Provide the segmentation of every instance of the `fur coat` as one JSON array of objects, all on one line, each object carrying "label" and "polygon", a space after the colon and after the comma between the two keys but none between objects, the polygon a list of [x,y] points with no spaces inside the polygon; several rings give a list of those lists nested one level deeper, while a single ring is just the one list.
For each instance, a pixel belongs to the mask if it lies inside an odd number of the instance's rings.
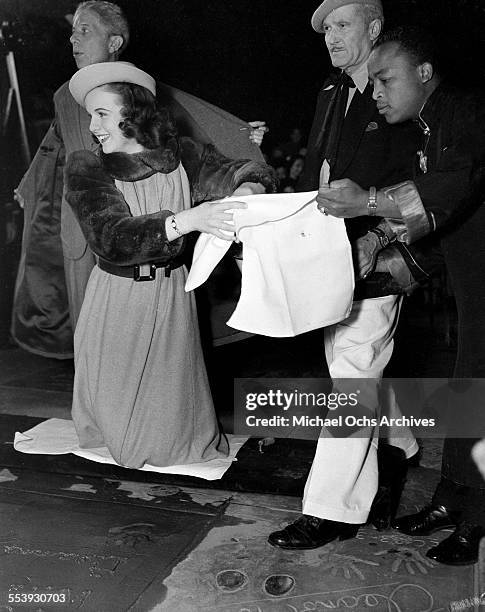
[{"label": "fur coat", "polygon": [[165,219],[172,214],[169,201],[162,211],[152,214],[133,217],[127,203],[115,185],[114,180],[133,181],[144,179],[158,172],[170,173],[182,163],[188,175],[194,204],[230,196],[239,185],[245,182],[263,183],[268,193],[276,191],[276,180],[273,169],[265,164],[248,160],[232,160],[224,156],[211,144],[200,144],[189,138],[172,138],[166,142],[165,147],[134,154],[117,153],[97,155],[88,151],[76,151],[69,157],[65,168],[66,198],[77,218],[90,248],[101,258],[113,264],[124,266],[151,262],[168,263],[181,253],[184,245],[184,238],[168,242],[165,231]]}]

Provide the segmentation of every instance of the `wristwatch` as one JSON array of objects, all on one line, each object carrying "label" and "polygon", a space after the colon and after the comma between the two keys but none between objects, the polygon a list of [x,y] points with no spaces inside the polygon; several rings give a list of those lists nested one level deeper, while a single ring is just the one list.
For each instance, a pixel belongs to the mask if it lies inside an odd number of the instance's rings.
[{"label": "wristwatch", "polygon": [[377,212],[377,191],[375,186],[371,186],[369,189],[369,193],[368,197],[367,206],[368,215],[371,216],[375,216]]},{"label": "wristwatch", "polygon": [[376,227],[370,230],[369,229],[369,233],[374,233],[378,238],[381,248],[385,248],[391,243],[391,239],[389,237],[383,230],[378,227]]}]

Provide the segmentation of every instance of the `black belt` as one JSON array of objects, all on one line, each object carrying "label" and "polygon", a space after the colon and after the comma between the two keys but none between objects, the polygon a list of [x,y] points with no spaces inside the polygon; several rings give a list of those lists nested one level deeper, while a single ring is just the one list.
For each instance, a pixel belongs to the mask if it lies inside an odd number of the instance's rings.
[{"label": "black belt", "polygon": [[[100,269],[110,274],[121,277],[130,278],[136,282],[153,281],[156,277],[156,272],[157,268],[165,268],[165,277],[170,277],[171,271],[182,266],[183,262],[181,260],[177,260],[167,263],[154,262],[141,265],[137,264],[130,266],[118,266],[101,259],[98,260],[98,265]],[[148,274],[143,274],[143,268],[148,268]]]}]

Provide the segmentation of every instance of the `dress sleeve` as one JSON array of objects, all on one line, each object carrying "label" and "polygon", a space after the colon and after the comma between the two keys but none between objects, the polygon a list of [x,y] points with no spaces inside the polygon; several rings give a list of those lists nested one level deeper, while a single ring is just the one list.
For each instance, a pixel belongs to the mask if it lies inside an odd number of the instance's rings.
[{"label": "dress sleeve", "polygon": [[103,168],[100,159],[90,151],[78,151],[71,154],[68,158],[65,171],[66,199],[76,215],[84,235],[92,251],[102,258],[114,264],[122,266],[152,262],[168,263],[183,251],[184,242],[182,238],[169,242],[165,230],[165,219],[174,213],[169,210],[133,217],[123,195],[116,187],[112,179]]},{"label": "dress sleeve", "polygon": [[190,138],[180,138],[181,159],[188,176],[191,186],[193,199],[196,204],[206,201],[223,198],[231,195],[236,188],[243,183],[248,182],[261,183],[265,188],[267,193],[272,193],[276,191],[277,181],[274,171],[271,167],[264,163],[247,160],[235,160],[225,157],[214,145],[198,143]]}]

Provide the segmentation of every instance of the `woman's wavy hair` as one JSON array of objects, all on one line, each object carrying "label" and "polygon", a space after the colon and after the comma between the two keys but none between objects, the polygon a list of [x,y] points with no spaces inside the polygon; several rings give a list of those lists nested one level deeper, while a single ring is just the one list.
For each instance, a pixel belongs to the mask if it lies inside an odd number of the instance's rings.
[{"label": "woman's wavy hair", "polygon": [[172,121],[166,108],[158,104],[154,95],[146,88],[135,84],[123,82],[107,83],[103,88],[119,95],[122,106],[121,114],[123,119],[118,126],[125,137],[134,139],[145,148],[152,149],[163,147],[169,139],[176,137],[177,133],[175,125]]}]

